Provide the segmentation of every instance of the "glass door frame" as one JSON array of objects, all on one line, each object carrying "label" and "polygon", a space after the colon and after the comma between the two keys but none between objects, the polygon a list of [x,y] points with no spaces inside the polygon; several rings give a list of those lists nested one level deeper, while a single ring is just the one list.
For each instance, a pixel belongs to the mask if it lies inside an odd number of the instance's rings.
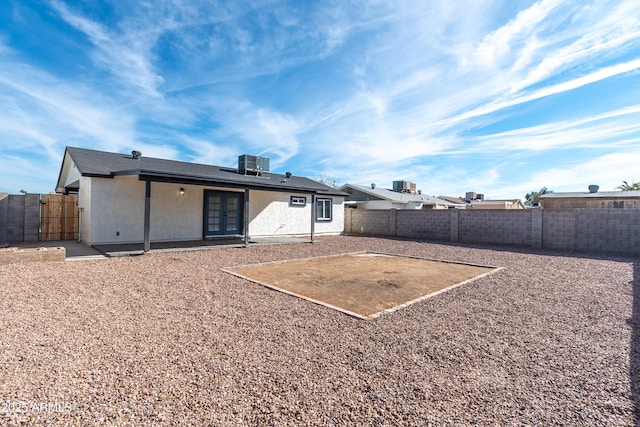
[{"label": "glass door frame", "polygon": [[[239,235],[243,235],[244,221],[244,192],[236,192],[213,190],[204,190],[203,205],[203,238],[209,238],[218,236]],[[220,230],[217,232],[208,232],[209,207],[209,196],[220,197]],[[236,222],[237,228],[230,231],[227,230],[228,226],[227,220],[229,212],[227,208],[228,204],[228,199],[237,198]]]}]

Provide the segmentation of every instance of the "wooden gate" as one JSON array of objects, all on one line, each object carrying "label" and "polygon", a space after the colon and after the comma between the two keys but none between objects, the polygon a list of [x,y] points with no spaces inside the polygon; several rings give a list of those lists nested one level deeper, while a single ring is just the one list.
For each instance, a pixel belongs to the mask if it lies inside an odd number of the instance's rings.
[{"label": "wooden gate", "polygon": [[79,218],[79,211],[77,201],[77,195],[70,195],[48,194],[41,196],[41,240],[45,241],[56,240],[78,240]]}]

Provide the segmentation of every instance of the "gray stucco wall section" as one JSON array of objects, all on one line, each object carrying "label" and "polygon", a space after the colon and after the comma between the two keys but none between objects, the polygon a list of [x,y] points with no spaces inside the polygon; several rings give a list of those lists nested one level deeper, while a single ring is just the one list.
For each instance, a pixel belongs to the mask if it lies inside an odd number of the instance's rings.
[{"label": "gray stucco wall section", "polygon": [[523,246],[527,247],[569,251],[605,253],[640,254],[640,209],[562,209],[494,210],[449,210],[445,211],[429,210],[379,210],[345,209],[345,232],[353,234],[373,234],[431,240]]},{"label": "gray stucco wall section", "polygon": [[34,241],[38,241],[40,237],[40,194],[28,194],[23,197],[25,197],[25,211],[24,216],[25,225],[24,240],[27,242]]},{"label": "gray stucco wall section", "polygon": [[9,242],[20,242],[24,241],[24,204],[25,200],[24,196],[16,195],[8,195],[8,209],[7,232],[7,238]]},{"label": "gray stucco wall section", "polygon": [[5,247],[8,243],[7,230],[8,224],[8,193],[0,193],[0,247]]},{"label": "gray stucco wall section", "polygon": [[[6,205],[6,219],[3,223],[6,230],[6,238],[7,242],[31,242],[39,240],[40,222],[40,194],[28,194],[26,195],[8,195]],[[0,206],[0,222],[3,217],[2,211],[2,206]],[[0,231],[4,226],[0,225]]]}]

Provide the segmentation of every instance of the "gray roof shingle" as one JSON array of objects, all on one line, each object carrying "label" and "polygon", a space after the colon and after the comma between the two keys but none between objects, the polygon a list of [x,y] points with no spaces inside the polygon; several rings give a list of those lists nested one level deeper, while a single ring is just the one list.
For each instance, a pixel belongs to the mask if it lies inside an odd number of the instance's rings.
[{"label": "gray roof shingle", "polygon": [[340,188],[345,189],[350,187],[363,193],[368,194],[381,200],[388,200],[394,202],[400,203],[415,202],[422,203],[426,205],[437,205],[450,207],[454,207],[459,205],[437,197],[423,194],[400,193],[386,188],[375,187],[351,184],[345,184]]},{"label": "gray roof shingle", "polygon": [[268,189],[273,190],[314,192],[320,195],[324,194],[328,195],[347,196],[347,194],[306,177],[295,176],[287,177],[282,174],[268,172],[261,176],[241,174],[234,168],[146,157],[142,155],[136,160],[132,155],[107,152],[74,147],[67,147],[67,152],[80,172],[84,176],[109,178],[120,175],[139,175],[159,180],[177,182],[191,182],[206,185],[219,185]]}]

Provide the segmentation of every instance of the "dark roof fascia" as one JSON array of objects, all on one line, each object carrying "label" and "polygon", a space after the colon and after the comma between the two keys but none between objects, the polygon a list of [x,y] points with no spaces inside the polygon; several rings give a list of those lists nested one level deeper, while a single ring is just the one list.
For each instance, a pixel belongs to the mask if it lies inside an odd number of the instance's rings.
[{"label": "dark roof fascia", "polygon": [[115,177],[116,173],[103,174],[97,173],[81,173],[81,176],[85,177],[100,178],[105,178],[112,179]]},{"label": "dark roof fascia", "polygon": [[183,176],[141,171],[139,174],[139,180],[144,181],[148,180],[155,182],[172,183],[188,185],[211,186],[230,188],[249,189],[270,191],[317,194],[320,190],[302,187],[289,187],[270,185],[262,185],[255,183],[243,183],[224,180],[214,180],[206,178],[200,178],[193,176]]},{"label": "dark roof fascia", "polygon": [[330,196],[343,197],[345,198],[349,196],[349,194],[344,192],[342,192],[339,190],[326,190],[328,191],[322,190],[315,190],[317,195],[320,196]]},{"label": "dark roof fascia", "polygon": [[[64,159],[68,153],[71,160],[76,166],[81,176],[96,178],[107,178],[112,179],[116,176],[138,176],[138,180],[148,180],[160,182],[189,184],[203,186],[216,186],[228,188],[265,190],[272,191],[312,194],[323,196],[347,197],[348,194],[324,185],[313,185],[313,181],[303,177],[296,177],[302,179],[295,183],[291,182],[284,184],[279,182],[286,177],[279,174],[274,174],[278,179],[260,181],[249,177],[240,177],[236,180],[231,176],[214,176],[219,172],[236,172],[234,168],[214,167],[219,170],[212,175],[190,173],[186,171],[162,171],[163,164],[152,168],[141,168],[141,163],[132,164],[127,167],[119,169],[120,164],[109,169],[107,164],[98,163],[94,165],[89,160],[87,167],[81,167],[77,160],[85,161],[92,156],[115,155],[121,156],[117,153],[111,153],[74,147],[66,147]],[[154,160],[188,164],[184,162],[154,158]],[[64,165],[63,159],[58,181],[60,181]],[[82,156],[76,159],[73,152]],[[197,165],[201,166],[212,166],[210,165]]]},{"label": "dark roof fascia", "polygon": [[59,187],[60,181],[63,169],[64,169],[64,165],[66,157],[66,155],[68,151],[68,147],[65,147],[65,152],[63,155],[63,157],[60,168],[57,181],[56,182],[55,190],[56,192]]}]

